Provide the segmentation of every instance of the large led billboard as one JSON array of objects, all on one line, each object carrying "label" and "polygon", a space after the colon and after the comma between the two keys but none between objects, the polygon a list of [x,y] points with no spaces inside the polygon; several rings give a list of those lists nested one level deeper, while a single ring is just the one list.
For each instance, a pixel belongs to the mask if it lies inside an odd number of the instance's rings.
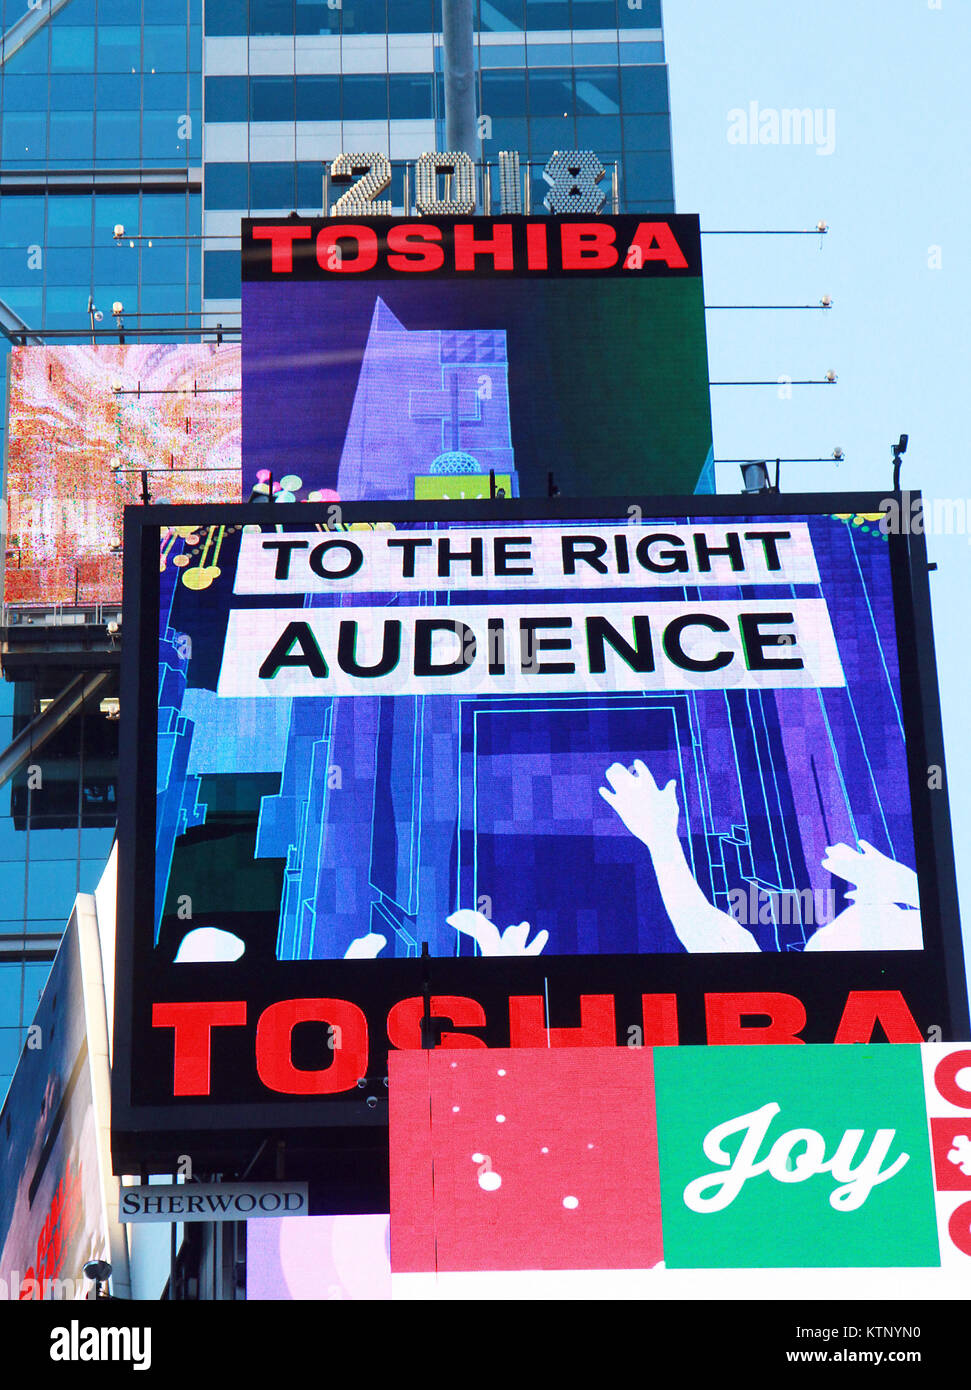
[{"label": "large led billboard", "polygon": [[8,428],[4,490],[7,512],[3,600],[13,606],[121,604],[121,539],[123,507],[141,500],[144,469],[151,499],[170,503],[237,501],[240,494],[240,345],[170,343],[162,345],[14,347],[8,356]]},{"label": "large led billboard", "polygon": [[680,217],[425,217],[412,223],[401,219],[249,221],[243,223],[243,485],[266,485],[268,473],[287,499],[488,498],[490,472],[502,494],[546,498],[551,480],[564,496],[620,496],[626,492],[689,493],[697,489],[711,451],[711,422],[698,218]]},{"label": "large led billboard", "polygon": [[121,817],[123,902],[115,1109],[117,1157],[171,1128],[249,1127],[255,1112],[300,1127],[384,1122],[388,1047],[713,1042],[904,1042],[964,1036],[967,1025],[929,635],[913,618],[924,577],[905,537],[883,535],[870,496],[847,518],[797,497],[626,503],[379,504],[291,509],[132,509],[126,543],[127,806]]}]

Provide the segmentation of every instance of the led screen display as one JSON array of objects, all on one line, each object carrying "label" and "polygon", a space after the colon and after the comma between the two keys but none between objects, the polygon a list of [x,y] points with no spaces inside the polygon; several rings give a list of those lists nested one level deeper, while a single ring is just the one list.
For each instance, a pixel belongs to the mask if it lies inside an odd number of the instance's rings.
[{"label": "led screen display", "polygon": [[545,497],[551,485],[567,496],[621,496],[624,492],[691,493],[698,486],[712,447],[698,218],[687,215],[652,221],[627,216],[590,218],[424,218],[412,224],[385,218],[350,223],[248,221],[243,229],[243,448],[245,484],[266,489],[270,475],[283,500],[470,498],[487,495],[490,471],[500,494]]},{"label": "led screen display", "polygon": [[[829,1297],[856,1292],[864,1269],[871,1294],[954,1296],[971,1269],[971,1051],[964,1043],[842,1047],[573,1048],[394,1054],[391,1060],[391,1261],[395,1295],[471,1296],[499,1292],[483,1273],[530,1271],[529,1296],[570,1296],[571,1285],[548,1277],[554,1272],[584,1271],[583,1297],[619,1292],[611,1271],[638,1271],[639,1279],[618,1286],[622,1297]],[[523,1295],[526,1285],[513,1282],[505,1296]]]},{"label": "led screen display", "polygon": [[128,672],[138,778],[129,841],[132,1090],[146,1106],[217,1095],[225,1105],[324,1095],[375,1123],[385,1112],[386,1047],[546,1045],[565,1042],[918,1041],[936,1024],[948,1036],[962,1025],[958,923],[947,913],[947,843],[933,818],[921,669],[930,672],[913,628],[906,552],[864,512],[838,517],[809,503],[708,500],[650,508],[514,501],[487,508],[363,504],[340,512],[310,505],[267,524],[265,507],[130,518],[144,567],[133,573],[129,631],[138,630],[139,669]]},{"label": "led screen display", "polygon": [[238,500],[240,456],[240,345],[239,344],[13,347],[8,358],[8,428],[5,484],[8,528],[3,601],[14,606],[120,604],[122,573],[121,546],[123,508],[142,498],[141,471],[146,469],[151,499],[176,503]]}]

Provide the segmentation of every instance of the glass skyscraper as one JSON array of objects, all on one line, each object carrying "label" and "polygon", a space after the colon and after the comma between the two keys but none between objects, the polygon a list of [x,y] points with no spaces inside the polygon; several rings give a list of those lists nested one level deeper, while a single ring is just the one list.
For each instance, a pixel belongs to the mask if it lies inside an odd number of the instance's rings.
[{"label": "glass skyscraper", "polygon": [[[120,302],[128,341],[210,337],[217,320],[231,336],[239,326],[239,224],[241,216],[321,212],[324,166],[340,152],[379,151],[392,160],[392,204],[404,211],[406,169],[420,153],[445,147],[440,0],[52,0],[35,9],[20,0],[0,0],[0,345],[87,341],[94,324],[107,329]],[[542,209],[542,168],[555,149],[592,148],[616,179],[620,211],[674,211],[668,92],[659,0],[477,0],[476,15],[477,104],[483,161],[494,161],[500,150],[518,150],[529,169],[531,207]],[[5,641],[0,720],[0,1096],[6,1089],[76,892],[93,892],[114,835],[117,725],[112,679],[88,695],[33,757],[8,757],[11,743],[77,675],[84,662],[68,641],[36,663]]]}]

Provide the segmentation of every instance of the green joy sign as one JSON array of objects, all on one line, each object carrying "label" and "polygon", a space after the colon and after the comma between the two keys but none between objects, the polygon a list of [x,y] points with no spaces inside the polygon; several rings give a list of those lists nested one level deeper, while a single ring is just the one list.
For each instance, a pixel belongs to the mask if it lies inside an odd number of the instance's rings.
[{"label": "green joy sign", "polygon": [[940,1264],[919,1046],[821,1046],[699,1047],[657,1048],[654,1053],[664,1251],[667,1268],[935,1266]]}]

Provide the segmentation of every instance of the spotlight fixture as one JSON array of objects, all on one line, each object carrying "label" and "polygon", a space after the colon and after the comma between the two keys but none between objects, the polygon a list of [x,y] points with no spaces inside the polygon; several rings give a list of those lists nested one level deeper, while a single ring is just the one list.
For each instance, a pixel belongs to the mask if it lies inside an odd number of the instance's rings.
[{"label": "spotlight fixture", "polygon": [[772,490],[767,464],[763,461],[749,462],[740,466],[744,484],[744,492],[749,493],[758,493]]},{"label": "spotlight fixture", "polygon": [[845,456],[842,447],[836,446],[832,452],[833,459],[838,462],[843,460]]}]

